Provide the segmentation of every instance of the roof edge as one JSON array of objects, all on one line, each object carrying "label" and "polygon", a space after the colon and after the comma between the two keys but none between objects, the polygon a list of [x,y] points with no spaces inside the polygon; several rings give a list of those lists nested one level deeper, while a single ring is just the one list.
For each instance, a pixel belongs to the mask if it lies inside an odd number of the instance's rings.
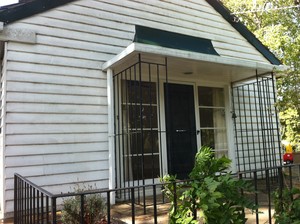
[{"label": "roof edge", "polygon": [[249,68],[254,69],[264,69],[272,72],[276,70],[280,70],[284,69],[282,65],[275,65],[267,63],[250,61],[241,59],[221,57],[216,55],[212,55],[203,53],[193,52],[182,50],[174,49],[166,47],[159,46],[133,42],[126,48],[120,53],[102,64],[101,69],[105,71],[110,68],[114,67],[128,56],[134,53],[134,52],[139,53],[144,53],[149,54],[160,55],[166,57],[171,57],[197,61],[202,61],[210,63],[214,63],[233,66]]},{"label": "roof edge", "polygon": [[275,65],[281,65],[282,63],[266,46],[262,44],[262,43],[246,26],[242,23],[238,21],[236,21],[236,17],[232,15],[230,10],[226,7],[223,4],[220,0],[206,0],[206,2],[210,4],[218,13],[222,15],[222,17],[234,27],[242,36],[260,52],[269,62]]},{"label": "roof edge", "polygon": [[7,6],[0,8],[0,22],[3,22],[4,24],[5,25],[30,16],[47,11],[47,10],[55,8],[74,1],[76,0],[36,0],[31,2],[23,3],[19,3]]}]

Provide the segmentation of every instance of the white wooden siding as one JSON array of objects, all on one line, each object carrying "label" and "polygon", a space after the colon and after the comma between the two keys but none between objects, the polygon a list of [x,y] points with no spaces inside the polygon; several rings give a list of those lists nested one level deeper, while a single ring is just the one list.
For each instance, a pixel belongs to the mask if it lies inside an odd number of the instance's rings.
[{"label": "white wooden siding", "polygon": [[268,61],[262,56],[210,6],[203,0],[186,1],[178,0],[166,0],[162,1],[154,0],[80,0],[8,25],[12,28],[27,29],[35,31],[37,35],[37,43],[33,45],[13,42],[9,42],[7,46],[7,106],[5,156],[5,191],[7,195],[6,212],[12,211],[13,179],[12,173],[16,171],[30,178],[33,182],[57,193],[64,191],[70,191],[70,186],[76,182],[96,183],[99,188],[106,188],[108,184],[108,154],[106,74],[100,71],[101,65],[120,52],[132,42],[135,30],[135,25],[140,25],[211,39],[217,51],[224,57],[237,57],[242,59],[263,62]]}]

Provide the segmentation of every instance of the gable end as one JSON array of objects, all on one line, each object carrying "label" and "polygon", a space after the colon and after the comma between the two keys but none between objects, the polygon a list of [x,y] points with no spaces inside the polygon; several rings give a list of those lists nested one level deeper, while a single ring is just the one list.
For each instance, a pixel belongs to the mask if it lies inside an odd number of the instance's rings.
[{"label": "gable end", "polygon": [[[0,22],[7,24],[14,22],[18,20],[32,16],[36,14],[41,13],[53,8],[58,7],[71,2],[75,1],[77,0],[35,0],[23,3],[0,7]],[[275,65],[282,65],[281,61],[265,46],[258,40],[252,32],[247,29],[247,27],[240,22],[237,22],[235,16],[233,16],[229,10],[222,4],[220,0],[205,0],[210,5],[236,30],[259,52],[271,63]]]},{"label": "gable end", "polygon": [[242,36],[260,52],[268,61],[275,65],[280,65],[282,64],[280,60],[265,46],[258,40],[252,32],[248,30],[248,29],[245,25],[235,19],[237,18],[231,14],[230,10],[227,9],[220,1],[221,0],[206,0],[218,13],[222,15],[222,17],[232,25]]}]

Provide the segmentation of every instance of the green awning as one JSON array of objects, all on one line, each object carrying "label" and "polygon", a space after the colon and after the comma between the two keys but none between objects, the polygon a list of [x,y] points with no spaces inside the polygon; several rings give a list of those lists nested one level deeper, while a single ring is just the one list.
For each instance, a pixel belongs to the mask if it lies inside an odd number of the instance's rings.
[{"label": "green awning", "polygon": [[219,55],[214,48],[212,44],[211,40],[203,38],[186,35],[167,31],[146,27],[140,26],[136,26],[136,34],[135,32],[134,42],[152,45],[182,50],[201,53],[220,56]]}]

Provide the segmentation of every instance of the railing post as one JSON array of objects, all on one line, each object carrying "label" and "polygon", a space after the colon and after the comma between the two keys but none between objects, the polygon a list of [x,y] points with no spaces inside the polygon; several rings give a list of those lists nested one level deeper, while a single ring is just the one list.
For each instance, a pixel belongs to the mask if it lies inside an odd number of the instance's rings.
[{"label": "railing post", "polygon": [[30,198],[29,193],[29,184],[27,183],[24,185],[26,186],[25,189],[25,196],[26,204],[25,202],[26,206],[26,209],[25,207],[26,213],[26,223],[30,223],[30,210],[29,212],[30,207],[29,198]]},{"label": "railing post", "polygon": [[110,209],[110,196],[111,192],[109,191],[107,191],[107,220],[108,224],[110,224],[111,217],[109,216],[111,216],[110,211],[111,207]]},{"label": "railing post", "polygon": [[289,168],[289,180],[290,188],[291,190],[293,186],[292,179],[292,167],[290,164],[288,168]]},{"label": "railing post", "polygon": [[145,185],[143,188],[143,210],[145,216],[146,214],[146,194]]},{"label": "railing post", "polygon": [[49,223],[49,197],[47,194],[46,199],[46,223]]},{"label": "railing post", "polygon": [[[258,191],[257,180],[257,171],[254,171],[254,182],[255,198],[255,204],[258,205],[258,196],[257,189]],[[256,224],[259,224],[259,215],[258,211],[259,212],[258,208],[256,208]]]},{"label": "railing post", "polygon": [[153,185],[153,197],[154,211],[154,223],[157,224],[157,199],[156,196],[157,198],[156,191],[156,185]]},{"label": "railing post", "polygon": [[37,221],[36,220],[36,190],[34,187],[33,192],[33,222]]},{"label": "railing post", "polygon": [[14,223],[16,223],[17,224],[19,220],[18,219],[18,208],[17,203],[19,199],[18,198],[18,182],[17,184],[18,179],[16,174],[14,174]]},{"label": "railing post", "polygon": [[280,167],[278,168],[279,182],[279,192],[280,208],[280,212],[284,211],[283,210],[283,203],[280,202],[282,202],[283,186],[284,186],[283,183],[284,185],[283,180],[283,172],[282,167]]},{"label": "railing post", "polygon": [[270,182],[270,178],[269,169],[266,169],[266,183],[267,187],[268,199],[268,206],[269,224],[272,224],[272,220],[271,205],[271,193]]},{"label": "railing post", "polygon": [[[238,175],[240,180],[244,179],[243,178],[242,173],[239,173]],[[244,196],[244,191],[245,190],[241,189],[241,195]],[[245,209],[243,208],[242,212],[245,217]]]},{"label": "railing post", "polygon": [[52,197],[51,200],[51,206],[52,220],[52,224],[56,224],[57,223],[56,210],[56,197]]},{"label": "railing post", "polygon": [[174,197],[174,214],[176,214],[177,210],[177,194],[176,190],[178,189],[176,189],[177,185],[176,187],[176,182],[173,182]]},{"label": "railing post", "polygon": [[41,216],[42,224],[44,221],[44,195],[45,194],[41,193]]},{"label": "railing post", "polygon": [[37,203],[37,220],[39,223],[40,215],[40,208],[39,210],[40,206],[40,199],[39,201],[40,196],[40,192],[41,191],[37,190],[37,195],[36,199]]},{"label": "railing post", "polygon": [[20,200],[21,205],[20,207],[21,211],[20,220],[22,224],[23,221],[21,220],[23,220],[25,207],[24,204],[23,200],[24,196],[24,183],[25,182],[21,181],[21,191]]},{"label": "railing post", "polygon": [[30,184],[29,191],[30,205],[30,213],[29,211],[30,219],[30,223],[33,223],[33,218],[32,220],[33,216],[33,196],[32,198],[33,194],[32,196],[32,190],[33,190],[31,185]]},{"label": "railing post", "polygon": [[197,209],[196,202],[195,198],[193,198],[193,220],[197,220]]},{"label": "railing post", "polygon": [[81,201],[80,200],[81,204],[81,211],[80,209],[81,213],[80,211],[81,217],[81,222],[79,223],[84,224],[84,215],[85,211],[84,206],[84,194],[82,194],[80,195]]},{"label": "railing post", "polygon": [[131,204],[132,214],[132,224],[135,224],[135,196],[134,187],[130,188],[131,190],[131,200],[132,206]]}]

